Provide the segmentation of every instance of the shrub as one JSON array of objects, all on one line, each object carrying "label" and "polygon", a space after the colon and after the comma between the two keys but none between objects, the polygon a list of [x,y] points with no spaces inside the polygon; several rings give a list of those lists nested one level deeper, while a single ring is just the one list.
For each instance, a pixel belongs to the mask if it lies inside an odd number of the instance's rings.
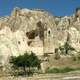
[{"label": "shrub", "polygon": [[48,73],[64,73],[77,70],[80,70],[79,68],[72,68],[68,67],[65,67],[61,68],[50,68],[45,71]]},{"label": "shrub", "polygon": [[[40,61],[36,55],[32,52],[30,53],[32,54],[28,54],[27,51],[24,55],[20,55],[16,57],[17,56],[11,57],[10,62],[11,63],[13,68],[17,67],[17,69],[22,68],[24,72],[25,76],[26,75],[26,68],[30,69],[27,71],[28,74],[32,74],[32,69],[31,68],[37,67],[35,68],[40,68]],[[19,73],[22,74],[24,73]]]},{"label": "shrub", "polygon": [[57,60],[60,59],[60,53],[58,52],[58,48],[55,48],[55,57],[53,57]]}]

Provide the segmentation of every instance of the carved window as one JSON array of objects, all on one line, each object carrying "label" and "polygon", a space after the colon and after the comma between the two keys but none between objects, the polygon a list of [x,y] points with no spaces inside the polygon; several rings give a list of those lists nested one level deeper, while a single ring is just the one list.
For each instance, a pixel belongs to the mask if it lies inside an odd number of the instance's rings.
[{"label": "carved window", "polygon": [[48,29],[47,34],[49,37],[51,34],[51,29]]},{"label": "carved window", "polygon": [[50,34],[50,29],[48,32],[49,36]]},{"label": "carved window", "polygon": [[18,41],[18,44],[20,44],[20,41]]},{"label": "carved window", "polygon": [[26,42],[28,43],[28,45],[29,47],[32,42],[33,41],[31,41]]}]

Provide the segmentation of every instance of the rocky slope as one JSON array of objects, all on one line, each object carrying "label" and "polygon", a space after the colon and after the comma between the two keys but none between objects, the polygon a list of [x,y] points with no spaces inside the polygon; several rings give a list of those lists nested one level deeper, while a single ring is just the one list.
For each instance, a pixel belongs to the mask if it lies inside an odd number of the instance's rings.
[{"label": "rocky slope", "polygon": [[73,47],[74,47],[77,52],[79,52],[80,50],[80,17],[80,10],[79,10],[74,14],[72,16],[68,16],[60,17],[53,16],[49,13],[46,11],[38,9],[34,9],[30,10],[28,9],[14,8],[10,16],[0,17],[0,63],[4,65],[6,61],[7,61],[9,57],[13,55],[16,56],[20,54],[22,54],[26,51],[30,52],[31,51],[32,51],[38,55],[43,55],[45,53],[54,53],[56,47],[57,49],[60,46],[64,45],[65,41],[66,42],[68,35],[69,37],[69,44]]}]

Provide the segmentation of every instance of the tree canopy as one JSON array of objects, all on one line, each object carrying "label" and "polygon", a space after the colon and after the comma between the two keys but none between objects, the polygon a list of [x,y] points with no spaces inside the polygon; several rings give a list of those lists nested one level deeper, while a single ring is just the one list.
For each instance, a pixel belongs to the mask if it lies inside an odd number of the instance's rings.
[{"label": "tree canopy", "polygon": [[39,68],[40,66],[40,61],[36,55],[34,54],[36,53],[31,52],[31,54],[28,54],[27,52],[25,53],[23,54],[25,55],[20,55],[16,57],[17,56],[12,56],[10,60],[10,63],[14,65],[12,66],[15,66],[19,68],[19,66],[20,68],[21,66],[26,74],[26,67],[29,68],[29,73],[30,71],[31,66],[32,68],[35,67]]}]

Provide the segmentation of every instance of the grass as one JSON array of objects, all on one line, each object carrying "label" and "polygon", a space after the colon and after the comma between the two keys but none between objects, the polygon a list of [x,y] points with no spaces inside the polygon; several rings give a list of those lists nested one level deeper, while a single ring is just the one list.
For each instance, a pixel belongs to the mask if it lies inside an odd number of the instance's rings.
[{"label": "grass", "polygon": [[66,73],[72,71],[80,70],[80,68],[75,68],[65,67],[63,68],[51,68],[51,69],[49,68],[45,71],[48,73]]}]

